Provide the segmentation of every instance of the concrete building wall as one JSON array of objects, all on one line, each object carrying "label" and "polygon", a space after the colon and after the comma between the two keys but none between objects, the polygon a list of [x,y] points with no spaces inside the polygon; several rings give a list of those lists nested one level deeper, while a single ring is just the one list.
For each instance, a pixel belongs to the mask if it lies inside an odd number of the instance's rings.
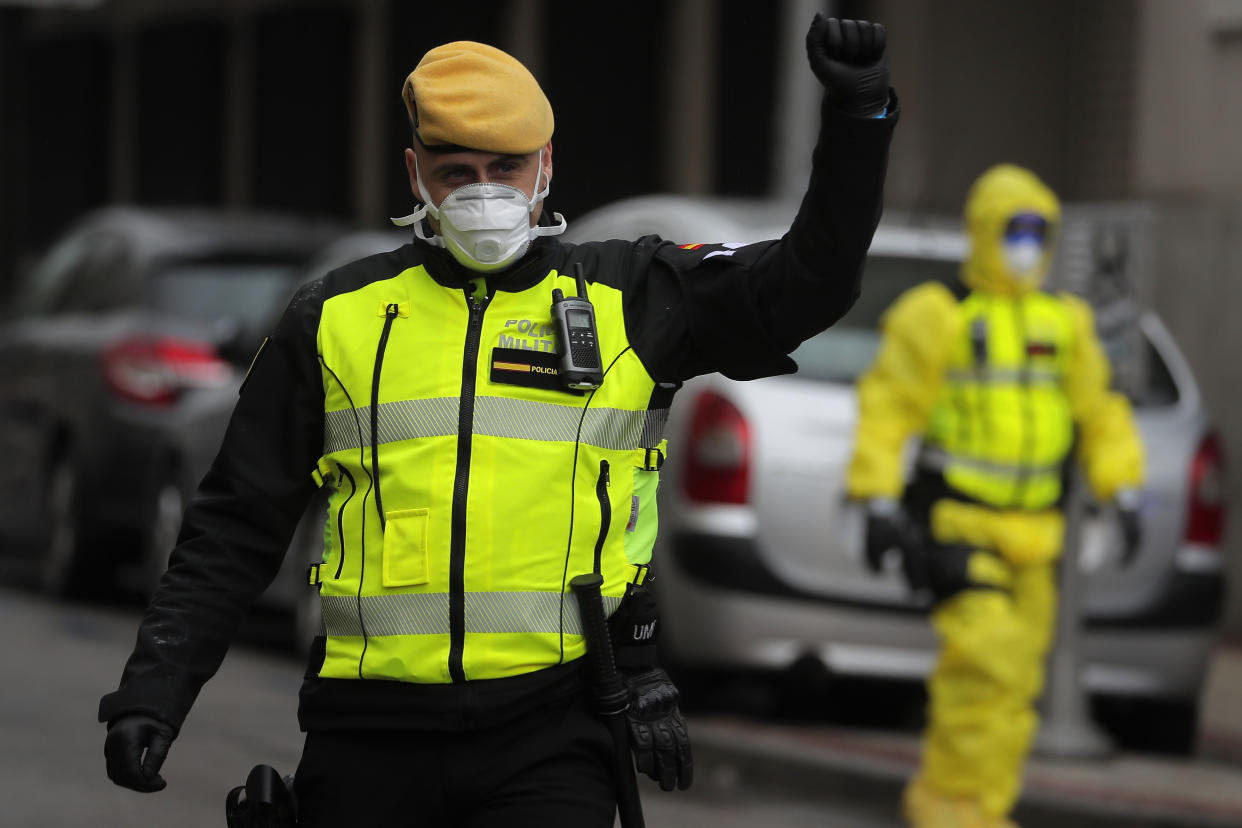
[{"label": "concrete building wall", "polygon": [[996,3],[985,0],[940,0],[934,3],[903,0],[878,0],[867,5],[890,30],[892,77],[902,97],[903,120],[894,142],[887,202],[895,208],[957,214],[968,186],[987,166],[1007,160],[1034,169],[1066,200],[1116,199],[1130,196],[1136,42],[1143,10],[1134,0],[1098,0],[1088,3],[1058,0],[1037,4]]},{"label": "concrete building wall", "polygon": [[1242,605],[1236,585],[1242,584],[1242,416],[1242,385],[1239,381],[1239,355],[1242,351],[1242,165],[1242,3],[1214,0],[1171,3],[1143,0],[1134,155],[1133,193],[1158,207],[1155,274],[1150,301],[1165,319],[1196,373],[1224,440],[1232,482],[1227,494],[1230,518],[1226,533],[1226,560],[1235,588],[1226,623],[1228,630],[1242,633]]},{"label": "concrete building wall", "polygon": [[1242,97],[1242,3],[1214,0],[1193,0],[1177,3],[1143,0],[1142,7],[1145,24],[1139,38],[1141,58],[1138,64],[1141,107],[1134,128],[1136,151],[1133,173],[1136,195],[1160,198],[1233,198],[1242,193]]}]

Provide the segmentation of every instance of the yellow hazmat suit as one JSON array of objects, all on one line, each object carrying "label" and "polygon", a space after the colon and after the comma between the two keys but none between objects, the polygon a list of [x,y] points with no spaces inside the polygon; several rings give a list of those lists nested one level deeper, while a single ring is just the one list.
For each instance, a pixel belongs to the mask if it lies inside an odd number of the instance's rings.
[{"label": "yellow hazmat suit", "polygon": [[[1018,797],[1022,767],[1038,722],[1034,704],[1043,686],[1043,665],[1052,635],[1056,601],[1054,566],[1065,534],[1061,503],[1063,474],[1070,452],[1075,450],[1093,494],[1104,502],[1142,482],[1143,453],[1127,400],[1109,390],[1110,369],[1096,334],[1090,306],[1073,296],[1039,291],[1052,256],[1052,239],[1061,211],[1055,195],[1030,172],[1010,164],[989,169],[971,188],[964,213],[971,249],[961,274],[969,293],[960,299],[941,283],[924,283],[901,296],[884,316],[880,353],[859,383],[860,418],[848,482],[849,495],[862,500],[901,500],[923,531],[935,602],[931,619],[942,646],[928,685],[930,702],[920,770],[906,790],[904,806],[909,823],[917,828],[1013,825],[1006,818]],[[921,438],[913,481],[904,480],[904,446],[910,437]],[[1020,250],[1033,237],[1038,247]]]}]

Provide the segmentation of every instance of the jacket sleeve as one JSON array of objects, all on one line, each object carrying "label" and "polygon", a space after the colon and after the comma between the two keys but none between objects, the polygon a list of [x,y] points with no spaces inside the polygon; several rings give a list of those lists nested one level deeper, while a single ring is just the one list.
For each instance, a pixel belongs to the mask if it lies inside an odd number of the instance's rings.
[{"label": "jacket sleeve", "polygon": [[957,302],[943,285],[932,282],[915,287],[901,296],[883,317],[881,345],[874,361],[858,382],[859,417],[853,453],[847,474],[847,492],[850,497],[862,499],[877,497],[900,498],[904,484],[903,452],[908,438],[923,431],[940,390],[957,320]]},{"label": "jacket sleeve", "polygon": [[247,374],[218,454],[189,505],[167,569],[140,623],[136,646],[125,667],[118,690],[101,698],[99,720],[110,722],[126,713],[149,714],[178,730],[203,684],[216,672],[248,608],[274,578],[297,525],[315,488],[310,474],[322,448],[323,388],[317,361],[316,332],[319,316],[321,283],[311,283],[296,294],[274,333],[265,342]]},{"label": "jacket sleeve", "polygon": [[1069,312],[1073,323],[1074,345],[1065,380],[1065,389],[1078,430],[1078,458],[1084,470],[1089,487],[1096,498],[1105,501],[1112,499],[1119,490],[1140,486],[1144,475],[1144,451],[1129,402],[1124,396],[1110,389],[1110,367],[1096,333],[1091,309],[1082,299],[1063,293],[1061,297]]},{"label": "jacket sleeve", "polygon": [[797,366],[787,355],[805,340],[836,322],[858,297],[863,263],[881,212],[889,142],[898,115],[896,97],[891,97],[888,117],[873,120],[845,115],[824,101],[820,137],[813,155],[809,185],[790,228],[781,239],[748,244],[717,243],[700,245],[701,239],[680,239],[681,245],[650,236],[638,242],[636,253],[642,277],[628,292],[625,313],[630,342],[654,379],[673,382],[716,371],[738,380],[794,372]]}]

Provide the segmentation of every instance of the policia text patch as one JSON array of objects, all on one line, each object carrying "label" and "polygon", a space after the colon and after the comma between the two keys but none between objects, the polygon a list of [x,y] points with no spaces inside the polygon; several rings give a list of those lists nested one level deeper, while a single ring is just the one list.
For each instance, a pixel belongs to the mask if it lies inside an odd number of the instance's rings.
[{"label": "policia text patch", "polygon": [[567,389],[562,385],[560,377],[560,357],[558,353],[509,348],[493,348],[490,379],[497,383],[565,392],[581,395],[582,392]]}]

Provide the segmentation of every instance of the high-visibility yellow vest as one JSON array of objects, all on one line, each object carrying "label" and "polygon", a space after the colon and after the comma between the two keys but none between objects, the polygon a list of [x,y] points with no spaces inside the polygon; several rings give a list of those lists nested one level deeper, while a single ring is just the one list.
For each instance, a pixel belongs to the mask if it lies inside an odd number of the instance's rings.
[{"label": "high-visibility yellow vest", "polygon": [[941,470],[950,487],[980,502],[1001,508],[1040,509],[1053,505],[1060,498],[1064,465],[1073,442],[1073,416],[1063,381],[1072,355],[1074,328],[1069,309],[1059,297],[1038,292],[1013,297],[974,292],[961,301],[958,331],[950,351],[942,385],[925,432],[923,461]]},{"label": "high-visibility yellow vest", "polygon": [[320,677],[381,679],[433,683],[515,676],[574,659],[585,651],[570,579],[581,573],[600,571],[608,612],[648,564],[656,530],[656,490],[670,390],[655,383],[628,344],[619,290],[597,282],[590,286],[605,377],[599,390],[580,394],[561,390],[555,373],[558,345],[550,310],[553,287],[576,296],[574,278],[552,271],[540,282],[520,292],[496,291],[492,297],[440,286],[421,265],[325,300],[317,336],[325,395],[325,449],[315,476],[331,486],[323,563],[317,569],[327,639]]}]

